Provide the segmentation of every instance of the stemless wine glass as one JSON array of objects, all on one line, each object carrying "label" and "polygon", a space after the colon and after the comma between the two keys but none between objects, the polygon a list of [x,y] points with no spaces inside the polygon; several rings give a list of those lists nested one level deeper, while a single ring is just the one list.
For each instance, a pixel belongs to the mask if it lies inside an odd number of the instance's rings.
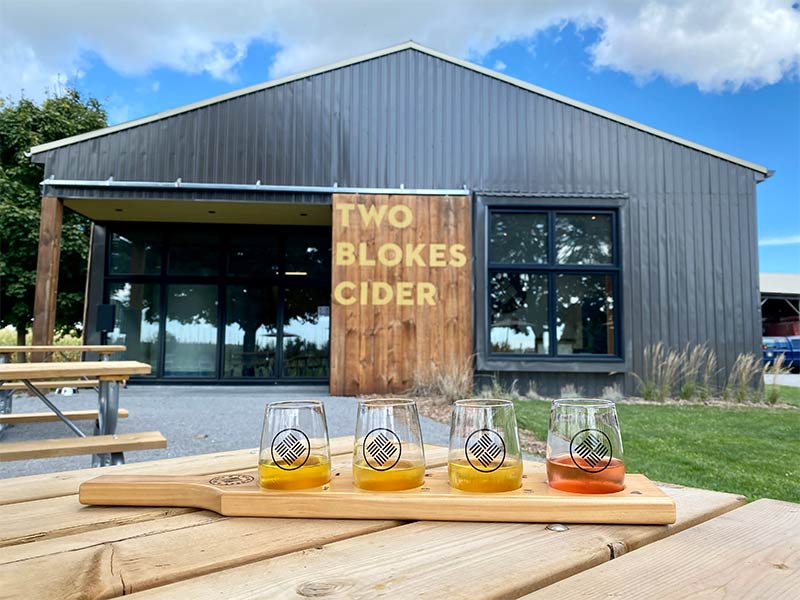
[{"label": "stemless wine glass", "polygon": [[551,487],[563,491],[589,494],[618,492],[624,489],[625,469],[621,436],[614,402],[598,399],[561,399],[552,402],[546,453],[548,482]]},{"label": "stemless wine glass", "polygon": [[311,488],[323,485],[329,482],[331,477],[329,441],[323,402],[318,401],[281,401],[267,404],[264,419],[259,458],[259,480],[262,487],[272,489],[289,490]]},{"label": "stemless wine glass", "polygon": [[523,468],[517,425],[513,403],[505,400],[483,399],[458,400],[453,405],[449,447],[448,469],[450,485],[460,490],[478,492],[500,492],[521,488]]},{"label": "stemless wine glass", "polygon": [[362,489],[380,491],[411,489],[423,485],[425,473],[425,460],[422,436],[416,404],[412,399],[371,399],[360,401],[358,407],[353,463],[353,476],[355,485]]}]

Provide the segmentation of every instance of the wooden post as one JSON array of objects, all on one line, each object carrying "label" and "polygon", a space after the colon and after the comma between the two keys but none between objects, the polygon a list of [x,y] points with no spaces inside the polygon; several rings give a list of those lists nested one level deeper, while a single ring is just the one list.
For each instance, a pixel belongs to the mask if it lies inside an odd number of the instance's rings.
[{"label": "wooden post", "polygon": [[59,266],[61,243],[61,234],[63,210],[63,201],[55,197],[43,197],[42,201],[34,306],[33,337],[33,345],[51,345],[53,341],[55,324]]}]

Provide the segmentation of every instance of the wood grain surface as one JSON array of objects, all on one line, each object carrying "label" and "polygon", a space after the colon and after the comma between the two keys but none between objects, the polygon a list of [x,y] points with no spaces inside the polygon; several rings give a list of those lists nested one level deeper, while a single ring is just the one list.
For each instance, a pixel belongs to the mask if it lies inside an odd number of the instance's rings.
[{"label": "wood grain surface", "polygon": [[168,442],[161,433],[156,431],[90,436],[84,437],[58,438],[0,443],[0,462],[68,456],[157,449],[165,448]]},{"label": "wood grain surface", "polygon": [[23,346],[0,346],[0,354],[28,353],[33,352],[53,353],[64,352],[94,352],[100,354],[109,354],[115,352],[122,352],[126,351],[126,346],[122,345],[41,345],[39,346],[29,345]]},{"label": "wood grain surface", "polygon": [[[0,414],[0,423],[15,424],[30,423],[53,422],[61,420],[55,413],[50,412],[48,413],[22,413]],[[62,411],[65,416],[71,420],[93,420],[98,418],[99,410],[76,410],[74,411]],[[126,408],[118,409],[118,418],[129,418],[129,412]]]},{"label": "wood grain surface", "polygon": [[148,374],[152,371],[150,365],[135,361],[83,361],[81,362],[44,363],[16,363],[0,364],[0,381],[27,379],[29,380],[52,379],[68,377],[93,377],[117,379],[123,379],[136,374]]},{"label": "wood grain surface", "polygon": [[[334,292],[340,283],[348,282],[357,286],[346,294],[357,301],[344,306],[333,297],[331,307],[331,394],[350,395],[400,392],[411,388],[416,377],[471,368],[472,347],[471,204],[468,196],[418,196],[333,194],[333,249],[332,288]],[[409,208],[414,219],[408,227],[393,227],[385,217],[380,225],[363,223],[357,210],[350,211],[346,227],[338,207],[344,204],[375,210],[400,206]],[[389,284],[396,294],[391,302],[376,304],[370,294],[374,283]],[[395,243],[404,253],[403,260],[396,265],[391,253],[387,264],[377,259],[379,247]],[[341,264],[342,253],[337,254],[337,243],[351,244],[365,263]],[[403,282],[414,283],[409,303],[397,301],[397,284]],[[433,306],[418,296],[419,283],[436,288]],[[465,260],[461,266],[449,265],[454,259],[449,251],[459,244]],[[418,259],[406,261],[407,248],[423,246]],[[364,282],[369,286],[366,299],[362,300],[359,286]],[[437,252],[431,253],[431,245],[437,245]]]},{"label": "wood grain surface", "polygon": [[682,598],[795,599],[800,595],[800,505],[773,500],[761,499],[628,555],[527,596],[526,599],[628,598],[647,599]]},{"label": "wood grain surface", "polygon": [[425,484],[420,488],[395,492],[367,492],[354,486],[349,465],[334,470],[330,484],[311,490],[285,491],[260,489],[256,471],[238,472],[234,478],[127,475],[105,475],[83,483],[80,488],[80,502],[91,505],[195,507],[213,511],[228,516],[356,519],[373,518],[408,520],[489,521],[498,522],[538,522],[667,524],[675,522],[675,503],[643,475],[631,474],[626,476],[626,490],[611,494],[573,494],[552,489],[547,484],[542,463],[527,463],[522,488],[516,491],[490,494],[463,492],[450,487],[446,468],[430,468],[426,474]]},{"label": "wood grain surface", "polygon": [[672,487],[669,492],[678,504],[678,521],[670,526],[596,525],[575,525],[562,532],[549,530],[542,524],[417,522],[297,552],[153,589],[133,598],[190,598],[201,600],[219,597],[245,599],[365,598],[498,599],[514,598],[608,561],[619,552],[658,540],[740,505],[743,499],[731,495]]}]

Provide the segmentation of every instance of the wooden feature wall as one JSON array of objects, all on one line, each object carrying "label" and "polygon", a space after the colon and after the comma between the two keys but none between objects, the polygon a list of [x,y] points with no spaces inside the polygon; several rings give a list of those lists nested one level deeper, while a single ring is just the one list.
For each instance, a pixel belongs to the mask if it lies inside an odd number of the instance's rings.
[{"label": "wooden feature wall", "polygon": [[472,368],[472,280],[471,205],[469,196],[362,195],[334,194],[333,199],[333,245],[331,331],[331,393],[337,395],[380,394],[406,391],[414,382],[415,374],[425,375],[435,371]]}]

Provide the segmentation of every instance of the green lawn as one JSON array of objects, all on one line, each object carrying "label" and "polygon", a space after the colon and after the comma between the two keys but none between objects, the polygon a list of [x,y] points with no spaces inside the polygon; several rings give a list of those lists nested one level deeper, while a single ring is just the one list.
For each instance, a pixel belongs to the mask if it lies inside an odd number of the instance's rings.
[{"label": "green lawn", "polygon": [[[647,405],[619,404],[618,411],[627,467],[630,472],[640,472],[655,480],[740,494],[752,500],[764,497],[800,502],[800,410],[763,408],[671,405]],[[540,439],[546,440],[549,415],[549,401],[526,401],[516,402],[519,425],[531,431]]]},{"label": "green lawn", "polygon": [[787,404],[791,404],[800,408],[800,387],[778,386],[780,391],[779,392],[780,401]]}]

